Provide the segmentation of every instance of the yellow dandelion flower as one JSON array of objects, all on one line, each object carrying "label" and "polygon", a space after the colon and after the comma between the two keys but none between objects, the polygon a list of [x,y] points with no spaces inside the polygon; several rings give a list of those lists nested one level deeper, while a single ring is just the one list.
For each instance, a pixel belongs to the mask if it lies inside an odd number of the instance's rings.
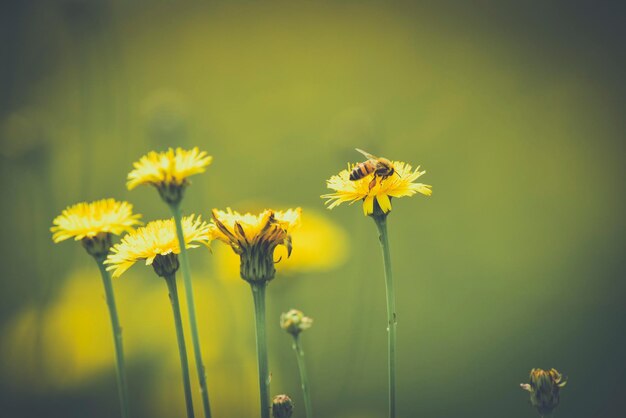
[{"label": "yellow dandelion flower", "polygon": [[399,161],[393,161],[394,174],[383,179],[377,176],[374,185],[370,189],[370,184],[376,175],[374,172],[358,180],[350,180],[350,174],[358,164],[349,164],[348,168],[333,176],[327,182],[327,187],[336,192],[320,196],[326,200],[326,205],[331,209],[345,202],[352,203],[363,200],[363,210],[365,215],[372,215],[374,211],[374,203],[375,199],[383,213],[387,213],[392,210],[391,197],[414,196],[417,192],[429,197],[432,193],[431,186],[414,181],[426,172],[419,170],[419,165],[414,171],[410,164]]},{"label": "yellow dandelion flower", "polygon": [[[118,277],[134,264],[139,261],[145,260],[146,265],[153,265],[156,271],[158,266],[152,264],[158,256],[164,256],[172,254],[176,255],[180,253],[180,247],[177,237],[175,224],[173,219],[153,221],[125,236],[120,243],[111,248],[111,252],[104,263],[109,265],[106,270],[113,271],[112,276]],[[203,221],[200,216],[191,215],[183,218],[182,223],[185,239],[185,248],[197,248],[200,244],[208,246],[210,241],[209,224]],[[174,272],[178,267],[178,259],[171,260],[175,264]]]},{"label": "yellow dandelion flower", "polygon": [[135,225],[142,224],[139,220],[141,215],[132,213],[132,204],[125,202],[119,202],[113,199],[105,199],[89,203],[84,202],[76,204],[65,209],[62,213],[53,220],[53,226],[49,229],[53,234],[53,241],[56,243],[72,238],[78,241],[84,238],[92,238],[103,233],[110,233],[116,235],[132,231]]},{"label": "yellow dandelion flower", "polygon": [[[288,249],[284,246],[278,246],[274,253],[274,258],[281,261],[276,266],[277,272],[284,276],[295,276],[306,273],[318,273],[333,270],[345,262],[350,250],[350,241],[347,231],[340,225],[334,222],[326,215],[315,210],[305,208],[306,217],[302,218],[298,227],[291,232],[292,241],[297,242],[298,246],[297,251],[288,258]],[[216,249],[214,253],[217,271],[221,280],[231,282],[239,277],[239,256],[225,247]]]},{"label": "yellow dandelion flower", "polygon": [[128,174],[127,188],[131,190],[140,185],[147,184],[156,186],[164,200],[169,203],[178,203],[182,197],[182,190],[189,184],[188,177],[204,172],[206,168],[212,161],[213,157],[195,147],[189,151],[178,147],[175,151],[171,148],[164,152],[151,151],[134,164],[134,169]]},{"label": "yellow dandelion flower", "polygon": [[269,209],[257,215],[247,213],[242,215],[228,208],[224,211],[214,209],[211,227],[211,235],[213,239],[217,239],[231,246],[235,253],[240,255],[240,273],[242,278],[250,282],[261,281],[269,281],[274,277],[275,271],[273,255],[277,245],[284,245],[287,249],[287,256],[290,256],[292,248],[291,232],[300,224],[301,208],[291,209],[283,212]]}]

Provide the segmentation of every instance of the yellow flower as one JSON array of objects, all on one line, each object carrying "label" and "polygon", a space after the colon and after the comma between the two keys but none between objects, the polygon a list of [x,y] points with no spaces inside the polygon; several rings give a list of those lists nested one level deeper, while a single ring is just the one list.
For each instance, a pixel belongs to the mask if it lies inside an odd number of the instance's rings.
[{"label": "yellow flower", "polygon": [[211,227],[211,235],[213,239],[217,239],[229,245],[240,257],[240,273],[242,278],[250,282],[259,281],[269,281],[274,277],[275,271],[273,255],[277,245],[284,245],[287,249],[287,256],[290,256],[292,248],[291,233],[295,227],[299,225],[301,214],[301,208],[292,209],[282,212],[269,209],[264,211],[258,215],[253,215],[249,213],[242,215],[228,208],[226,211],[212,210],[213,216]]},{"label": "yellow flower", "polygon": [[327,187],[336,192],[320,196],[326,200],[329,210],[345,202],[353,203],[359,200],[363,200],[363,210],[365,215],[372,215],[374,211],[374,199],[384,214],[392,210],[390,197],[397,197],[411,196],[418,193],[428,196],[432,194],[431,185],[413,182],[426,172],[420,171],[418,166],[414,171],[410,164],[399,161],[394,161],[393,166],[395,170],[394,174],[384,179],[377,177],[375,184],[371,189],[369,185],[376,174],[372,173],[358,180],[350,181],[350,174],[356,164],[349,164],[348,168],[333,176],[327,182]]},{"label": "yellow flower", "polygon": [[212,157],[196,147],[190,150],[185,150],[178,148],[174,151],[171,147],[165,152],[158,153],[153,150],[134,163],[134,168],[128,175],[127,187],[130,191],[139,185],[146,184],[154,185],[159,191],[161,195],[168,203],[177,202],[182,198],[182,190],[189,184],[187,177],[204,172],[206,168],[212,161]]},{"label": "yellow flower", "polygon": [[[345,262],[350,250],[349,236],[342,227],[334,222],[326,215],[315,210],[305,208],[306,217],[302,219],[298,227],[291,233],[292,241],[297,242],[297,251],[288,257],[288,249],[283,246],[278,246],[274,253],[274,258],[282,261],[275,266],[280,275],[297,275],[305,273],[318,273],[333,270]],[[215,251],[214,255],[219,276],[222,280],[230,281],[239,276],[239,257],[230,250],[220,248]]]},{"label": "yellow flower", "polygon": [[[139,228],[123,238],[121,242],[111,248],[111,252],[104,263],[109,265],[106,270],[113,271],[112,276],[117,278],[136,262],[145,260],[146,265],[152,265],[156,269],[162,267],[152,263],[157,259],[164,259],[160,256],[176,255],[180,253],[180,248],[177,237],[174,219],[151,221],[144,227]],[[195,248],[202,244],[208,246],[210,241],[209,232],[209,224],[202,221],[200,216],[191,215],[182,219],[183,230],[186,248]],[[173,271],[169,271],[170,274],[178,268],[178,261],[175,257],[167,260],[174,264]],[[161,275],[158,270],[157,274]]]},{"label": "yellow flower", "polygon": [[105,199],[89,203],[84,202],[76,204],[65,209],[62,213],[53,220],[53,226],[49,229],[53,234],[53,241],[56,243],[72,238],[78,241],[84,238],[92,238],[103,233],[108,233],[119,235],[125,232],[129,232],[133,230],[135,225],[142,223],[138,220],[142,215],[132,213],[132,204],[125,202],[119,202],[112,199]]}]

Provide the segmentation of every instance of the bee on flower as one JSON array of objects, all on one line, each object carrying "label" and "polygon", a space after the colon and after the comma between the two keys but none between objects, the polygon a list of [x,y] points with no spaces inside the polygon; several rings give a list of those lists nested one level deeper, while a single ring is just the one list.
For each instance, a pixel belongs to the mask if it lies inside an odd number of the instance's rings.
[{"label": "bee on flower", "polygon": [[354,164],[348,164],[348,168],[343,170],[326,181],[327,187],[335,192],[322,195],[328,208],[332,209],[342,203],[353,203],[359,201],[363,201],[363,211],[365,216],[370,216],[375,223],[378,230],[383,259],[387,306],[388,365],[389,387],[389,418],[396,418],[396,336],[397,318],[395,306],[395,294],[393,281],[387,225],[387,217],[392,208],[391,199],[414,195],[418,193],[427,196],[432,196],[432,186],[415,181],[426,172],[419,170],[419,166],[415,169],[408,163],[375,156],[357,148],[356,150],[366,157],[366,161]]},{"label": "bee on flower", "polygon": [[363,210],[365,215],[372,215],[376,205],[385,215],[392,210],[391,199],[414,195],[418,193],[428,196],[432,196],[432,185],[414,182],[426,172],[419,170],[419,166],[414,170],[410,164],[399,161],[392,161],[385,158],[376,157],[364,151],[356,149],[368,158],[364,163],[349,164],[348,168],[327,180],[327,187],[335,192],[320,196],[326,200],[329,210],[345,202],[352,204],[358,201],[363,201]]}]

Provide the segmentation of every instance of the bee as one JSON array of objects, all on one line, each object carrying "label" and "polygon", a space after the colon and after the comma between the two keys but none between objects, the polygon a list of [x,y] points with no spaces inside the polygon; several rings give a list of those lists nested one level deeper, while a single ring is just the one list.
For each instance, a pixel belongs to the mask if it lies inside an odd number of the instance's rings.
[{"label": "bee", "polygon": [[356,151],[364,155],[367,159],[366,161],[356,164],[350,174],[349,178],[352,182],[358,180],[374,172],[374,176],[372,180],[369,184],[369,191],[375,186],[377,177],[380,177],[381,181],[391,176],[396,173],[392,162],[385,158],[375,156],[356,147]]}]

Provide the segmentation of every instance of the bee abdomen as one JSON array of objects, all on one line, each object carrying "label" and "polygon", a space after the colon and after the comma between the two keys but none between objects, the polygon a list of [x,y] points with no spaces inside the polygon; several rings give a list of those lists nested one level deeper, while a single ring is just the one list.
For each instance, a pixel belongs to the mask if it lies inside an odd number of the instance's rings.
[{"label": "bee abdomen", "polygon": [[364,177],[373,172],[375,168],[372,164],[368,164],[368,162],[363,162],[365,163],[360,163],[355,166],[351,172],[349,178],[352,181],[358,180]]}]

